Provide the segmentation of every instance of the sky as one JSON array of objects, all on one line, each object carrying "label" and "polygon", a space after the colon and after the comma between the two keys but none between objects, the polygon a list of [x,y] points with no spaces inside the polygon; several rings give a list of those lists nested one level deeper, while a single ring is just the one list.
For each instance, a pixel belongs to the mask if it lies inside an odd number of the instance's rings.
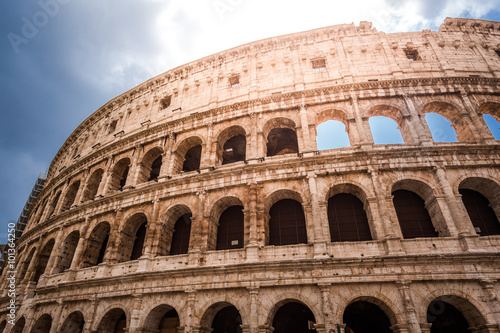
[{"label": "sky", "polygon": [[0,195],[0,243],[6,243],[8,222],[17,220],[39,174],[47,171],[51,161],[66,139],[81,122],[109,100],[154,76],[185,63],[243,44],[265,38],[338,24],[366,21],[370,21],[377,30],[388,32],[420,31],[424,29],[437,30],[446,17],[465,17],[500,21],[500,0],[313,0],[305,1],[283,0],[17,0],[0,1],[0,180],[2,184]]}]

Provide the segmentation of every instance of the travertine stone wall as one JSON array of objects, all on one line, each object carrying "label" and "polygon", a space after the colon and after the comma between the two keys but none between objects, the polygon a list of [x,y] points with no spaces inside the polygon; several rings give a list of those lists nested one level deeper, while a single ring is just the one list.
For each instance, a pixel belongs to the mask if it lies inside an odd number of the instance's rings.
[{"label": "travertine stone wall", "polygon": [[[6,323],[5,332],[79,332],[83,322],[83,332],[111,332],[105,325],[125,313],[127,332],[158,332],[153,326],[172,308],[179,314],[179,332],[208,332],[216,312],[228,304],[240,311],[243,332],[271,332],[274,316],[282,305],[295,301],[308,307],[314,314],[317,332],[344,331],[343,313],[355,300],[376,304],[389,318],[393,332],[431,332],[426,312],[432,301],[445,301],[458,309],[477,332],[499,332],[500,314],[499,252],[500,235],[481,236],[475,230],[458,190],[472,189],[487,198],[496,216],[500,218],[500,145],[491,134],[481,114],[489,114],[500,121],[500,22],[448,18],[438,31],[387,34],[373,29],[370,23],[340,25],[253,42],[183,65],[149,80],[105,104],[82,123],[65,142],[51,164],[46,183],[31,212],[28,225],[17,245],[20,254],[17,266],[17,326]],[[338,193],[353,193],[364,205],[372,240],[355,242],[331,242],[327,211],[329,198]],[[270,208],[281,199],[296,199],[304,210],[308,244],[269,246]],[[409,190],[422,197],[439,237],[404,239],[391,195],[396,190]],[[244,206],[244,245],[240,249],[216,250],[220,214],[233,205]],[[329,119],[345,123],[351,147],[317,151],[316,126]],[[397,122],[404,144],[374,145],[368,118],[383,115]],[[426,113],[439,113],[448,119],[457,133],[458,143],[435,143],[425,120]],[[276,128],[293,130],[299,151],[267,157],[268,135]],[[186,213],[192,213],[188,254],[168,255],[175,222]],[[223,144],[236,135],[244,135],[245,160],[222,165]],[[193,171],[181,172],[187,151],[201,144],[200,165]],[[129,261],[138,228],[147,221],[141,258]],[[1,297],[0,326],[8,319],[6,290]],[[161,155],[161,166],[155,179],[149,180],[154,163]],[[100,246],[109,232],[105,253],[99,253]],[[6,287],[5,273],[0,283]]]}]

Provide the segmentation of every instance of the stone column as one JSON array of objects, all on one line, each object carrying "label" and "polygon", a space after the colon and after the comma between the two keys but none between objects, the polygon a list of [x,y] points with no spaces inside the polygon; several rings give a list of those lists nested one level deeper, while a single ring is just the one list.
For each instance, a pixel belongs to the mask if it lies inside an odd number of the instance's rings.
[{"label": "stone column", "polygon": [[488,143],[495,143],[496,141],[490,131],[488,127],[483,118],[478,115],[472,104],[470,100],[467,92],[461,86],[459,89],[462,102],[468,112],[470,118],[473,124],[469,124],[474,136],[477,140],[477,142]]},{"label": "stone column", "polygon": [[424,125],[424,120],[422,120],[421,115],[417,112],[412,99],[410,95],[406,93],[402,93],[402,96],[405,103],[410,114],[409,124],[410,131],[412,131],[412,135],[416,138],[416,143],[420,143],[424,145],[429,145],[433,143],[432,135],[426,123]]},{"label": "stone column", "polygon": [[63,231],[63,227],[61,226],[58,231],[55,240],[53,248],[48,261],[47,264],[45,271],[42,275],[52,275],[58,262],[60,258],[60,253],[62,249],[62,238],[64,233]]},{"label": "stone column", "polygon": [[195,320],[195,313],[196,295],[197,291],[194,289],[188,289],[190,290],[186,290],[188,300],[187,301],[185,322],[184,333],[193,333],[194,331],[194,326],[196,325]]},{"label": "stone column", "polygon": [[108,193],[109,189],[109,184],[113,176],[113,169],[114,165],[112,156],[110,157],[106,163],[108,166],[104,172],[103,175],[98,191],[96,196],[103,196]]},{"label": "stone column", "polygon": [[143,314],[142,303],[142,299],[141,295],[133,295],[133,308],[131,312],[130,319],[130,324],[128,328],[127,332],[138,332],[140,328],[139,326],[140,324],[141,317]]},{"label": "stone column", "polygon": [[156,237],[158,233],[158,229],[161,223],[158,221],[159,209],[159,200],[157,199],[152,201],[153,207],[153,211],[151,221],[148,221],[147,225],[148,225],[147,231],[144,243],[144,250],[141,258],[151,258],[156,255],[156,251],[154,251],[154,246]]},{"label": "stone column", "polygon": [[439,186],[445,197],[453,221],[455,221],[458,232],[460,237],[465,236],[469,236],[474,234],[472,224],[467,226],[465,217],[460,210],[458,202],[446,176],[443,166],[434,166],[434,174]]},{"label": "stone column", "polygon": [[[52,214],[53,215],[57,215],[61,210],[62,205],[64,201],[64,199],[67,193],[69,186],[70,179],[68,179],[68,181],[64,184],[57,202],[56,206],[53,211]],[[47,219],[51,217],[49,216],[47,216]]]},{"label": "stone column", "polygon": [[330,296],[330,290],[331,284],[318,284],[320,289],[322,298],[322,309],[324,317],[323,322],[324,320],[324,332],[331,332],[335,330],[335,325],[333,315],[333,309]]},{"label": "stone column", "polygon": [[248,326],[248,332],[251,333],[258,333],[259,331],[259,322],[258,303],[258,299],[259,287],[258,287],[252,286],[254,287],[247,287],[248,291],[249,291],[250,301],[250,314]]},{"label": "stone column", "polygon": [[57,333],[60,325],[61,325],[61,316],[64,306],[61,300],[58,300],[58,307],[55,313],[50,315],[52,315],[52,322],[51,327],[49,333]]},{"label": "stone column", "polygon": [[[319,200],[316,180],[317,176],[314,172],[310,172],[307,176],[309,188],[311,204],[311,211],[309,216],[312,220],[312,223],[306,223],[308,227],[312,227],[312,242],[314,245],[314,257],[317,258],[324,257],[328,257],[326,249],[327,236],[323,232],[324,228],[322,219],[320,214],[321,208],[319,204]],[[327,218],[325,222],[329,221]]]},{"label": "stone column", "polygon": [[367,126],[365,120],[361,117],[361,113],[359,109],[358,99],[356,95],[353,93],[351,93],[351,102],[354,112],[354,114],[356,122],[356,126],[358,127],[358,132],[360,136],[360,144],[365,145],[370,145],[374,143],[372,135],[369,129],[369,126]]},{"label": "stone column", "polygon": [[116,210],[115,219],[115,223],[110,223],[110,229],[108,243],[106,247],[106,252],[103,259],[103,263],[109,264],[117,262],[117,254],[118,250],[117,248],[120,244],[120,238],[122,234],[118,229],[119,225],[119,221],[123,218],[123,211],[120,207],[120,209]]},{"label": "stone column", "polygon": [[213,141],[214,141],[212,137],[213,133],[213,124],[214,123],[210,122],[206,124],[207,128],[207,140],[204,147],[202,149],[202,154],[200,164],[200,169],[202,168],[206,168],[212,166],[213,166],[215,159],[213,156],[214,152],[212,150],[212,145]]},{"label": "stone column", "polygon": [[386,201],[383,194],[380,189],[382,188],[378,176],[378,171],[369,168],[368,172],[370,173],[372,184],[377,200],[377,204],[380,214],[386,221],[382,224],[383,229],[383,233],[385,238],[396,238],[397,236],[395,230],[395,221],[393,221],[393,216],[390,216],[385,206]]},{"label": "stone column", "polygon": [[161,179],[167,178],[167,177],[172,175],[171,162],[172,155],[172,151],[174,140],[174,135],[173,133],[169,133],[166,138],[167,142],[164,153],[162,155],[162,164],[160,169],[160,173],[158,178]]},{"label": "stone column", "polygon": [[72,207],[76,207],[81,203],[81,199],[85,190],[87,181],[89,177],[90,174],[88,173],[90,172],[89,168],[86,168],[83,175],[81,179],[79,188],[75,197],[75,199],[73,203],[70,208]]},{"label": "stone column", "polygon": [[480,279],[480,284],[486,297],[485,296],[486,303],[487,303],[490,310],[493,318],[498,318],[500,321],[500,304],[499,302],[497,293],[495,289],[494,285],[497,281],[496,280],[488,279],[482,279],[481,281]]},{"label": "stone column", "polygon": [[248,241],[245,246],[247,252],[247,256],[246,260],[250,262],[258,261],[259,257],[259,238],[258,215],[257,217],[258,186],[255,182],[249,186],[248,209],[244,212],[245,216],[245,222],[248,222],[249,237]]},{"label": "stone column", "polygon": [[141,148],[143,151],[144,147],[140,144],[138,143],[135,147],[134,154],[133,152],[133,157],[127,178],[125,186],[122,188],[128,188],[136,186],[139,182],[139,177],[141,173],[142,162],[141,159],[142,159]]},{"label": "stone column", "polygon": [[303,146],[305,151],[315,150],[315,147],[313,147],[313,140],[311,139],[311,135],[309,131],[309,125],[306,107],[305,105],[301,105],[299,108],[299,113],[301,124],[301,128],[303,140]]},{"label": "stone column", "polygon": [[346,120],[346,129],[348,132],[349,139],[350,143],[351,146],[355,146],[361,144],[362,139],[355,118],[349,118],[347,119]]},{"label": "stone column", "polygon": [[420,327],[411,294],[411,290],[410,290],[408,281],[398,281],[397,284],[401,299],[404,306],[404,310],[408,327],[408,333],[420,333]]}]

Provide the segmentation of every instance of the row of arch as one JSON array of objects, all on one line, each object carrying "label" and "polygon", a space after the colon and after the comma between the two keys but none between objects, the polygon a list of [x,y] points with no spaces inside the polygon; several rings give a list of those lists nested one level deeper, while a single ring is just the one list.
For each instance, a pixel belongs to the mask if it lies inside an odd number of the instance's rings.
[{"label": "row of arch", "polygon": [[[200,136],[190,136],[176,143],[176,135],[171,135],[167,148],[156,146],[145,152],[140,160],[136,161],[133,156],[119,158],[108,167],[94,169],[84,183],[80,178],[72,180],[65,190],[58,188],[38,206],[32,217],[36,221],[69,209],[73,206],[92,200],[97,197],[131,186],[168,177],[174,174],[199,170],[203,167],[211,167],[248,160],[247,146],[255,143],[252,134],[239,125],[234,125],[222,130],[211,145]],[[302,134],[296,131],[301,128],[292,119],[285,117],[279,117],[268,120],[259,135],[263,142],[256,144],[262,148],[265,157],[294,153],[307,150],[308,144]],[[357,137],[350,129],[348,114],[340,110],[331,110],[318,113],[316,123],[320,126],[326,125],[328,132],[336,137],[337,143],[330,142],[321,147],[316,145],[317,150],[349,146],[351,142],[358,142],[361,137],[367,137],[368,133],[362,129],[357,129]],[[397,123],[396,136],[402,137],[400,142],[415,143],[415,135],[432,135],[437,142],[443,135],[442,128],[436,133],[430,133],[429,129],[416,121],[413,125],[398,107],[387,105],[378,105],[370,109],[369,116],[373,118],[389,118]],[[448,102],[431,102],[425,106],[422,112],[427,115],[433,114],[445,117],[453,126],[457,134],[458,141],[477,141],[476,137],[486,130],[487,126],[476,119],[475,123],[479,134],[474,134],[470,122],[465,121],[459,107]],[[479,107],[480,114],[489,114],[500,128],[500,103],[486,102]],[[342,122],[344,128],[331,126],[331,122]],[[383,132],[390,133],[391,129],[384,125]],[[250,156],[255,159],[260,156]]]},{"label": "row of arch", "polygon": [[[169,209],[159,225],[149,222],[146,213],[137,212],[128,218],[111,234],[112,226],[107,221],[101,221],[91,229],[89,236],[82,235],[75,229],[56,246],[54,238],[47,241],[36,258],[37,265],[27,280],[37,282],[45,271],[51,255],[55,261],[50,273],[60,273],[70,268],[84,268],[94,266],[104,262],[121,262],[139,259],[148,252],[152,256],[160,256],[186,254],[197,246],[194,237],[203,227],[208,233],[207,245],[209,250],[226,250],[244,248],[249,242],[249,213],[241,200],[235,197],[224,197],[215,203],[210,214],[208,226],[200,227],[200,221],[193,223],[193,212],[186,204],[175,205]],[[412,179],[411,183],[401,181],[394,184],[392,189],[393,203],[403,239],[451,236],[449,228],[432,189],[424,183]],[[345,184],[331,189],[326,203],[329,237],[331,242],[350,242],[367,241],[381,238],[377,233],[370,206],[365,193],[354,185]],[[275,246],[310,243],[314,237],[309,229],[313,228],[311,222],[307,222],[303,200],[298,193],[290,190],[280,190],[271,195],[263,213],[262,229],[264,237],[259,244]],[[472,224],[471,228],[480,236],[500,235],[500,210],[498,197],[500,186],[491,180],[472,178],[466,178],[458,189],[465,209]],[[37,247],[33,247],[21,264],[19,280],[24,279],[34,258]],[[81,256],[74,258],[78,246],[82,247]],[[58,253],[52,253],[54,248],[58,249]],[[84,242],[79,239],[86,236]]]},{"label": "row of arch", "polygon": [[[432,333],[459,333],[482,332],[486,325],[486,321],[477,308],[467,300],[457,296],[446,295],[435,298],[428,306],[424,317]],[[341,326],[345,333],[363,332],[380,333],[391,333],[400,324],[394,311],[384,302],[377,298],[371,297],[357,297],[346,306],[342,314],[342,322],[336,325],[340,332]],[[319,313],[314,314],[310,307],[300,300],[289,298],[275,304],[267,317],[267,332],[284,333],[312,333],[324,325]],[[201,332],[224,333],[241,333],[244,327],[248,327],[250,318],[244,310],[243,315],[236,306],[228,302],[219,302],[210,306],[205,312],[196,325]],[[180,332],[182,327],[186,326],[187,317],[186,313],[177,311],[174,307],[166,304],[161,304],[152,309],[143,321],[141,331],[145,332],[172,333]],[[119,307],[111,308],[96,320],[96,332],[103,333],[124,333],[131,326],[130,313]],[[58,332],[63,333],[82,333],[85,326],[89,329],[82,312],[74,311],[65,318]],[[50,333],[53,319],[48,313],[39,317],[31,328],[30,333]],[[27,321],[22,316],[10,332],[15,333],[22,333]],[[0,333],[6,328],[5,319],[0,325]]]}]

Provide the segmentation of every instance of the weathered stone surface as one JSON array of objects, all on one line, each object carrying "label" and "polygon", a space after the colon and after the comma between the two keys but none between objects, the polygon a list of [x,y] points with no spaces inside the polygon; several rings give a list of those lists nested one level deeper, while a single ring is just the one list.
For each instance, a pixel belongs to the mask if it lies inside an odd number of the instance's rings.
[{"label": "weathered stone surface", "polygon": [[[430,332],[429,304],[451,304],[479,332],[499,332],[500,234],[476,232],[462,199],[463,190],[474,190],[487,198],[496,218],[500,217],[500,144],[494,139],[481,115],[486,112],[500,121],[500,22],[448,18],[438,31],[386,34],[370,28],[370,24],[334,26],[250,43],[170,70],[113,99],[86,119],[69,137],[52,162],[45,187],[36,202],[24,234],[17,244],[20,254],[17,266],[17,327],[7,324],[4,332],[159,332],[177,319],[161,319],[173,309],[178,313],[178,332],[209,332],[217,312],[232,305],[240,312],[243,332],[270,332],[280,307],[297,301],[310,309],[318,332],[348,331],[344,321],[346,309],[359,301],[374,304],[386,314],[393,332]],[[337,230],[329,230],[329,199],[343,193],[351,194],[362,204],[371,240],[330,241]],[[412,191],[423,200],[437,237],[406,237],[392,198],[396,190]],[[306,233],[297,244],[280,245],[273,235],[271,208],[284,199],[297,201],[303,212]],[[351,146],[317,152],[316,126],[329,119],[344,122]],[[397,122],[405,144],[375,145],[367,119],[374,116],[386,116]],[[450,120],[457,133],[458,143],[435,143],[423,115],[434,111]],[[241,242],[229,237],[225,244],[218,231],[226,221],[221,216],[232,206],[242,207]],[[9,299],[6,287],[1,298],[0,323],[7,318]],[[234,215],[229,218],[229,232],[237,230]],[[179,238],[180,229],[190,236],[188,243]],[[4,273],[1,286],[8,285]]]}]

